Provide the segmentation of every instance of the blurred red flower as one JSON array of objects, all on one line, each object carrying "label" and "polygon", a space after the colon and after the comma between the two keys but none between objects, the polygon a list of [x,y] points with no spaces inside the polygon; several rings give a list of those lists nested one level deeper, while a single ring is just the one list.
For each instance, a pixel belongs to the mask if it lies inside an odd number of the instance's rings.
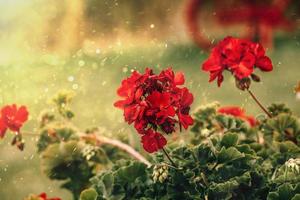
[{"label": "blurred red flower", "polygon": [[158,129],[167,134],[175,132],[175,125],[178,124],[180,128],[182,126],[186,129],[193,124],[193,120],[189,114],[190,106],[193,101],[193,96],[186,87],[180,87],[185,81],[183,72],[176,73],[170,68],[164,70],[158,75],[154,74],[152,70],[147,68],[144,75],[134,71],[130,77],[122,81],[121,85],[117,91],[117,94],[124,99],[114,102],[114,106],[123,109],[125,121],[129,124],[134,123],[134,126],[138,133],[142,135],[142,143],[145,150],[151,153],[160,149],[167,143],[163,135],[157,132]]},{"label": "blurred red flower", "polygon": [[18,108],[14,103],[13,105],[9,105],[5,106],[1,109],[0,128],[0,137],[4,137],[7,128],[11,130],[12,131],[19,132],[20,128],[23,126],[24,122],[26,122],[28,118],[28,114],[29,114],[26,107],[25,106],[21,106]]},{"label": "blurred red flower", "polygon": [[256,67],[264,71],[271,71],[273,68],[271,60],[265,55],[265,50],[260,44],[252,42],[248,40],[235,38],[229,36],[225,38],[221,41],[213,48],[211,53],[208,59],[204,62],[202,66],[202,70],[210,72],[210,77],[209,81],[211,82],[217,79],[218,86],[220,86],[224,78],[223,73],[224,70],[230,71],[235,77],[235,78],[239,80],[250,77]]},{"label": "blurred red flower", "polygon": [[60,200],[62,199],[55,197],[57,198],[48,198],[46,193],[41,193],[38,197],[42,198],[40,199],[43,200]]},{"label": "blurred red flower", "polygon": [[218,113],[226,115],[230,115],[241,119],[248,122],[249,123],[251,127],[253,127],[257,125],[257,123],[256,119],[252,116],[250,116],[246,115],[246,111],[244,109],[237,106],[226,106],[219,108],[217,111]]}]

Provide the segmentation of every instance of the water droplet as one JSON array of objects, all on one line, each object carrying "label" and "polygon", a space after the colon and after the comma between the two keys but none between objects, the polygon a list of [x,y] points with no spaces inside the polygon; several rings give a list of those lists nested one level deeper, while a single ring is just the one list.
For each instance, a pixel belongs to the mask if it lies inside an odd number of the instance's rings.
[{"label": "water droplet", "polygon": [[78,63],[79,66],[82,67],[86,64],[85,63],[83,60],[80,60]]},{"label": "water droplet", "polygon": [[122,71],[125,73],[129,70],[128,69],[127,67],[123,67]]},{"label": "water droplet", "polygon": [[79,84],[73,84],[72,87],[72,89],[77,90],[79,86],[77,85]]},{"label": "water droplet", "polygon": [[68,79],[69,82],[73,82],[75,78],[73,77],[75,76],[69,76]]},{"label": "water droplet", "polygon": [[100,54],[101,52],[101,51],[98,47],[96,50],[96,54]]}]

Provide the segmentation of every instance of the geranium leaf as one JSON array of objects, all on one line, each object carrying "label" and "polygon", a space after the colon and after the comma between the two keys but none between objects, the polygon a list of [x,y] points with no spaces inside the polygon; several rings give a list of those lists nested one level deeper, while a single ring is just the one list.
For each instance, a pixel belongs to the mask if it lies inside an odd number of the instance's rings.
[{"label": "geranium leaf", "polygon": [[230,146],[235,146],[237,144],[238,140],[238,135],[235,133],[226,133],[223,137],[221,141],[221,145],[227,148],[232,147]]},{"label": "geranium leaf", "polygon": [[237,150],[235,147],[231,147],[227,149],[223,147],[218,155],[218,162],[221,163],[227,163],[235,160],[241,158],[243,158],[245,155]]},{"label": "geranium leaf", "polygon": [[91,188],[89,189],[87,189],[81,192],[80,196],[80,200],[97,200],[97,195],[98,197],[97,191],[96,193],[95,189]]}]

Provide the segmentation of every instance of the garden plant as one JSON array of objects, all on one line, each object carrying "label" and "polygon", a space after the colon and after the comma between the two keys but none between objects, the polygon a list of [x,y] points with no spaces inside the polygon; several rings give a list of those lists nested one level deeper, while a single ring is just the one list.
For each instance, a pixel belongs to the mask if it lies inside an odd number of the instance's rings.
[{"label": "garden plant", "polygon": [[[249,115],[241,106],[221,105],[217,102],[199,106],[195,111],[191,110],[191,105],[196,98],[185,85],[185,75],[181,72],[176,72],[170,67],[158,72],[149,68],[143,72],[133,71],[130,77],[125,78],[117,91],[119,99],[111,106],[123,112],[125,122],[134,127],[144,150],[132,146],[128,137],[117,135],[110,136],[101,128],[93,127],[83,130],[73,122],[72,100],[75,94],[68,91],[62,91],[52,98],[52,108],[42,111],[38,120],[39,128],[32,132],[22,131],[22,126],[27,121],[29,113],[26,106],[8,105],[1,108],[0,133],[2,139],[8,130],[15,133],[12,144],[21,150],[26,146],[22,134],[38,134],[37,152],[40,156],[42,171],[52,180],[60,180],[61,187],[71,191],[74,199],[87,200],[220,200],[226,199],[243,200],[300,200],[300,119],[284,104],[271,104],[267,106],[262,104],[251,88],[252,83],[259,82],[262,78],[257,75],[258,70],[271,73],[273,65],[263,46],[258,43],[243,39],[226,37],[213,48],[208,58],[203,64],[199,73],[209,72],[209,82],[216,80],[220,90],[226,72],[235,79],[236,90],[248,92],[263,113],[256,117]],[[59,197],[51,198],[45,192],[40,194],[31,194],[24,200],[59,200]]]}]

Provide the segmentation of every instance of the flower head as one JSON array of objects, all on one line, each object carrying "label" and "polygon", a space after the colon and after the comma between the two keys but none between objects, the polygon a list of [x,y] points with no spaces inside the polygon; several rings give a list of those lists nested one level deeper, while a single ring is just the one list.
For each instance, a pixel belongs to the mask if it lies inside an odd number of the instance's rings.
[{"label": "flower head", "polygon": [[221,114],[233,116],[241,119],[249,123],[251,127],[253,127],[257,125],[257,123],[256,119],[252,116],[246,115],[246,111],[244,109],[237,106],[224,106],[226,107],[221,107],[216,111]]},{"label": "flower head", "polygon": [[28,118],[28,112],[26,107],[24,106],[20,106],[19,108],[14,104],[12,105],[8,105],[4,106],[1,110],[0,123],[0,137],[4,137],[5,134],[7,129],[11,129],[10,130],[15,132],[19,132],[20,128],[23,126],[24,122],[26,122]]},{"label": "flower head", "polygon": [[255,69],[258,68],[263,71],[272,71],[273,68],[271,60],[266,56],[264,48],[260,44],[252,42],[248,40],[235,38],[231,37],[226,37],[215,47],[213,48],[211,53],[208,59],[204,62],[201,69],[210,73],[210,77],[209,81],[211,82],[217,79],[218,86],[220,86],[224,79],[223,72],[226,70],[231,72],[237,80],[242,80],[242,79],[251,77]]},{"label": "flower head", "polygon": [[186,87],[180,87],[185,81],[183,72],[176,73],[170,68],[164,70],[159,74],[154,74],[152,70],[147,68],[144,74],[140,74],[135,70],[130,77],[122,81],[121,85],[117,91],[117,93],[122,99],[116,102],[113,106],[123,109],[125,121],[129,124],[135,123],[133,124],[138,133],[142,135],[142,142],[145,150],[151,153],[163,148],[167,142],[163,135],[157,131],[160,129],[162,133],[169,134],[175,132],[177,123],[180,127],[182,126],[186,129],[193,124],[193,120],[189,114],[190,107],[193,101],[193,96]]}]

